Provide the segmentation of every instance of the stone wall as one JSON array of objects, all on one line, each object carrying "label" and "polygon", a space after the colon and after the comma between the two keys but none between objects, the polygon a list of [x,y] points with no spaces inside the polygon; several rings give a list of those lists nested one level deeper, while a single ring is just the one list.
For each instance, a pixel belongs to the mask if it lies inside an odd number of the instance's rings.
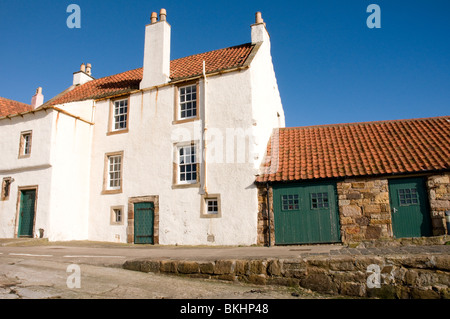
[{"label": "stone wall", "polygon": [[442,235],[446,234],[447,229],[445,219],[445,211],[450,210],[450,173],[443,173],[445,174],[429,176],[427,180],[427,187],[430,205],[433,235]]},{"label": "stone wall", "polygon": [[[393,239],[392,220],[389,199],[389,190],[388,179],[384,178],[355,178],[337,182],[337,190],[342,243],[354,243],[364,241]],[[450,210],[450,172],[426,177],[427,181],[426,185],[428,194],[433,236],[445,235],[447,231],[445,216],[445,211]],[[258,185],[258,236],[257,245],[269,245],[269,224],[270,226],[270,239],[271,245],[275,244],[275,237],[273,213],[273,195],[272,188],[269,189],[270,207],[270,225],[267,210],[267,197],[265,185]]]},{"label": "stone wall", "polygon": [[[269,245],[273,245],[275,242],[274,221],[273,210],[273,192],[271,187],[269,188],[270,208],[270,221],[267,207],[267,192],[266,187],[262,185],[258,185],[258,212],[257,245]],[[270,227],[270,239],[269,236],[269,225]]]},{"label": "stone wall", "polygon": [[209,261],[163,260],[144,259],[128,261],[122,267],[129,270],[187,276],[197,278],[214,279],[263,285],[284,285],[309,289],[313,291],[327,294],[363,297],[374,297],[386,299],[450,299],[450,256],[446,254],[417,254],[419,255],[365,256],[358,255],[330,256],[314,256],[292,259],[229,259]]},{"label": "stone wall", "polygon": [[341,238],[343,242],[356,242],[364,240],[369,240],[387,238],[392,237],[392,225],[389,201],[389,191],[387,179],[350,179],[337,183],[337,189],[341,230]]}]

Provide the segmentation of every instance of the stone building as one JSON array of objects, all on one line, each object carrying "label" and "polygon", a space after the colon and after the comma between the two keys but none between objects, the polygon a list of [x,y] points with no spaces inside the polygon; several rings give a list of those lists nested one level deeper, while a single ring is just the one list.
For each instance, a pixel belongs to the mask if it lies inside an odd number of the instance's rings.
[{"label": "stone building", "polygon": [[[329,125],[278,129],[273,132],[261,173],[257,180],[259,191],[259,211],[258,244],[285,244],[339,242],[355,242],[366,240],[408,237],[434,236],[446,234],[445,211],[450,209],[450,116],[431,118]],[[270,219],[267,213],[266,204],[270,204]]]}]

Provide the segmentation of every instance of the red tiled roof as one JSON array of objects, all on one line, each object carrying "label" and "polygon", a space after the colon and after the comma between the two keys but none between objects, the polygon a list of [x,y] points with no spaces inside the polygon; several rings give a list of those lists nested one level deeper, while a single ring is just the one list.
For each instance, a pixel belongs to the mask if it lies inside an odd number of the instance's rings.
[{"label": "red tiled roof", "polygon": [[[203,66],[203,61],[205,61],[206,73],[221,71],[238,67],[244,66],[250,54],[255,46],[249,43],[241,45],[189,56],[171,61],[171,80],[176,80],[198,76],[202,74]],[[142,79],[143,68],[137,69],[106,77],[94,80],[76,87],[66,93],[61,94],[47,103],[54,105],[90,99],[98,99],[130,92],[139,89],[139,85]]]},{"label": "red tiled roof", "polygon": [[262,174],[257,178],[257,182],[290,181],[375,175],[394,174],[443,170],[450,170],[450,116],[430,118],[344,124],[289,128],[284,128],[274,131],[268,146],[266,160],[262,167]]},{"label": "red tiled roof", "polygon": [[0,97],[0,117],[16,114],[24,112],[31,111],[32,109],[31,105],[8,99]]}]

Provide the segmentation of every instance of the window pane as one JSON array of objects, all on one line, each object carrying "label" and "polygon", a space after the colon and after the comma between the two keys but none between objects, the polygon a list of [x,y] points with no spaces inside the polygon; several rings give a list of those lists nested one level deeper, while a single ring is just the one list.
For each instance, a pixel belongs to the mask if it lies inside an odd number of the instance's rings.
[{"label": "window pane", "polygon": [[324,209],[329,207],[328,202],[328,193],[312,193],[310,194],[311,204],[311,208],[314,209]]},{"label": "window pane", "polygon": [[398,196],[399,202],[401,206],[418,205],[419,203],[418,195],[417,190],[416,188],[410,188],[408,189],[399,189],[398,192]]},{"label": "window pane", "polygon": [[299,204],[298,195],[292,194],[288,194],[290,195],[282,195],[282,209],[285,210],[298,210],[299,208]]},{"label": "window pane", "polygon": [[194,85],[192,86],[191,86],[180,88],[180,100],[179,98],[180,106],[180,118],[188,118],[192,117],[196,115],[196,101],[197,97],[196,90],[196,86]]}]

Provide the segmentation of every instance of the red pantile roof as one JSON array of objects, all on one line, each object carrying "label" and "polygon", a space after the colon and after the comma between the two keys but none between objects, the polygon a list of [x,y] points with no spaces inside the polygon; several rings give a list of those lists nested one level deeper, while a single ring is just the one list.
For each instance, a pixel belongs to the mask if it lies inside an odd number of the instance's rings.
[{"label": "red pantile roof", "polygon": [[0,117],[4,117],[4,116],[16,114],[24,112],[31,111],[32,109],[31,105],[8,99],[0,97]]},{"label": "red pantile roof", "polygon": [[[198,76],[202,74],[203,66],[203,61],[205,61],[206,74],[241,67],[248,63],[249,57],[255,46],[249,43],[241,45],[189,56],[171,61],[171,73],[170,77],[172,81]],[[54,105],[90,99],[98,99],[130,92],[139,89],[139,85],[142,79],[143,68],[137,69],[106,77],[94,80],[79,86],[50,100],[47,104]]]},{"label": "red pantile roof", "polygon": [[306,127],[275,129],[268,146],[266,160],[262,167],[262,174],[257,178],[257,182],[294,181],[331,178],[352,177],[374,175],[397,174],[444,170],[450,169],[450,116],[430,118],[330,125]]}]

